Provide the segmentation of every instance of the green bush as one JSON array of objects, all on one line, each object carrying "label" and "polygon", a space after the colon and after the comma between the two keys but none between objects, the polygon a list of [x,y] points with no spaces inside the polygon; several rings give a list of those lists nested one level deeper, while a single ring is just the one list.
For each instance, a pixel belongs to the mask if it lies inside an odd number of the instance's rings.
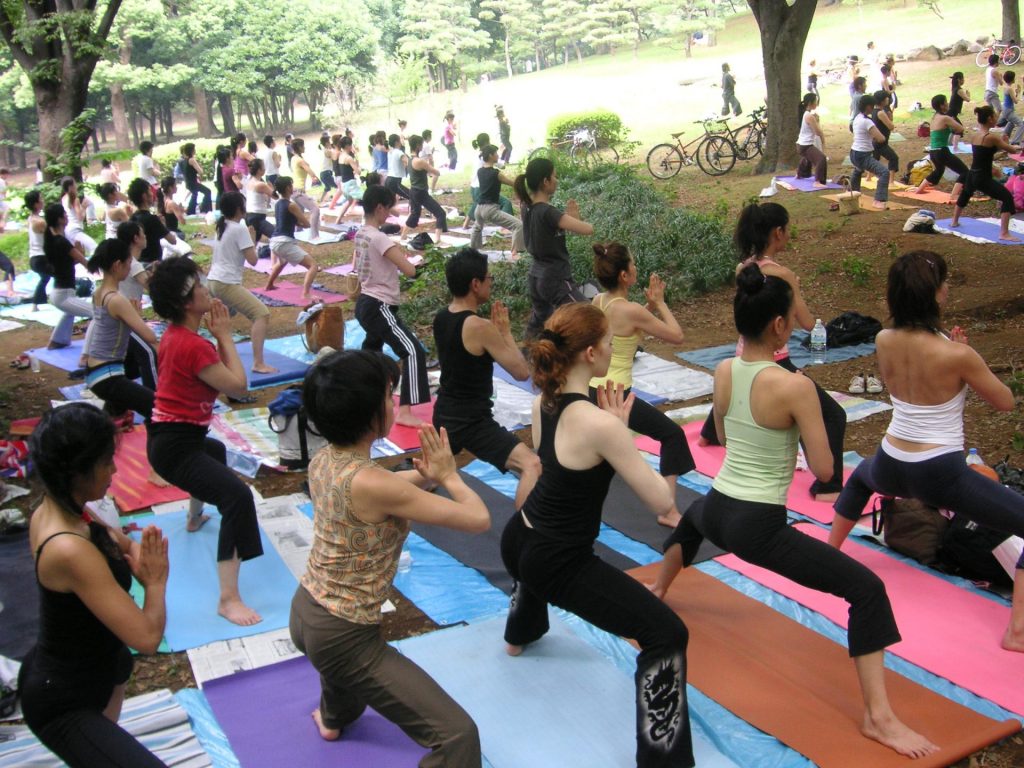
[{"label": "green bush", "polygon": [[194,143],[196,148],[195,157],[203,169],[203,178],[208,181],[212,178],[216,148],[227,143],[227,139],[195,139],[160,145],[154,148],[152,155],[154,161],[162,170],[162,175],[171,175],[175,164],[181,156],[181,146],[186,143]]},{"label": "green bush", "polygon": [[628,138],[628,132],[618,115],[609,111],[597,109],[578,113],[559,115],[550,120],[547,127],[548,137],[562,138],[571,131],[582,128],[596,129],[599,145],[615,145],[625,143]]}]

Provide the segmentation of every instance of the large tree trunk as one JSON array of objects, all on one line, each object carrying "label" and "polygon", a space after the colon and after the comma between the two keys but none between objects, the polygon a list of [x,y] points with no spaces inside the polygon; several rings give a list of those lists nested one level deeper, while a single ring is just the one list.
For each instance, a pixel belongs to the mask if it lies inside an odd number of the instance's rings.
[{"label": "large tree trunk", "polygon": [[216,127],[213,121],[210,109],[209,100],[205,89],[198,85],[193,85],[193,98],[197,122],[197,129],[199,136],[206,138],[216,135]]},{"label": "large tree trunk", "polygon": [[1020,21],[1019,0],[1002,0],[1002,39],[1005,41],[1020,41]]},{"label": "large tree trunk", "polygon": [[46,172],[47,162],[60,156],[66,149],[76,146],[82,147],[88,135],[88,129],[83,130],[78,137],[68,136],[69,142],[66,148],[62,142],[61,134],[85,108],[87,97],[87,87],[76,87],[75,82],[62,81],[58,83],[51,81],[37,81],[33,88],[35,96],[39,131],[39,144],[44,157],[44,179],[53,180],[53,174]]},{"label": "large tree trunk", "polygon": [[110,87],[111,111],[115,137],[115,146],[119,149],[126,149],[131,147],[123,86],[119,83],[112,83]]},{"label": "large tree trunk", "polygon": [[218,107],[221,114],[224,128],[224,133],[229,136],[234,136],[237,132],[235,122],[234,113],[230,97],[224,94],[220,94],[217,98]]},{"label": "large tree trunk", "polygon": [[508,24],[505,25],[504,48],[504,52],[507,74],[510,79],[513,77],[513,72],[510,55],[510,34]]},{"label": "large tree trunk", "polygon": [[796,138],[799,130],[797,118],[801,91],[800,72],[804,46],[818,0],[794,0],[792,5],[776,0],[747,0],[760,29],[763,63],[767,89],[767,108],[768,132],[764,152],[756,169],[758,173],[772,172],[782,167],[794,167],[797,162]]}]

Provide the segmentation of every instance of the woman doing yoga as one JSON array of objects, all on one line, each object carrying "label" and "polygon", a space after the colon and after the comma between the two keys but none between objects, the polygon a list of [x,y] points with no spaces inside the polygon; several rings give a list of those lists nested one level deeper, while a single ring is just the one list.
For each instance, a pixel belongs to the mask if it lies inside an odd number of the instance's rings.
[{"label": "woman doing yoga", "polygon": [[[479,734],[471,718],[429,675],[383,640],[380,627],[382,605],[392,585],[412,520],[476,534],[490,528],[490,514],[479,496],[462,482],[443,428],[439,435],[430,424],[419,427],[423,452],[412,471],[390,472],[370,459],[371,443],[388,434],[393,423],[392,391],[399,375],[397,366],[379,352],[341,350],[314,364],[305,377],[302,398],[309,417],[330,444],[316,454],[309,466],[309,486],[314,509],[314,534],[307,567],[292,601],[290,627],[292,640],[320,673],[322,693],[319,706],[312,714],[323,740],[336,740],[370,705],[419,744],[432,750],[420,760],[420,768],[479,768],[481,761]],[[451,498],[429,492],[440,485]]]},{"label": "woman doing yoga", "polygon": [[533,441],[542,462],[542,473],[520,512],[510,517],[500,541],[503,563],[515,581],[505,632],[508,654],[515,656],[548,631],[547,603],[572,612],[606,631],[636,640],[641,649],[636,665],[637,767],[685,768],[694,765],[686,693],[686,650],[689,633],[680,618],[637,581],[595,556],[593,547],[599,531],[602,509],[612,477],[618,472],[647,508],[663,517],[673,510],[674,495],[641,457],[626,426],[635,395],[622,399],[622,386],[598,389],[599,407],[589,401],[589,381],[606,376],[612,357],[612,334],[605,314],[593,304],[579,302],[555,310],[531,350],[534,382],[542,392],[533,405]]},{"label": "woman doing yoga", "polygon": [[870,116],[876,104],[874,97],[870,95],[863,95],[860,99],[857,113],[851,123],[853,138],[850,151],[850,161],[854,168],[850,178],[850,190],[860,192],[862,175],[867,171],[877,176],[873,207],[885,210],[888,197],[888,187],[891,173],[888,167],[874,158],[873,154],[876,143],[883,144],[887,139],[876,127]]},{"label": "woman doing yoga", "polygon": [[[87,501],[104,498],[114,473],[115,427],[108,417],[92,405],[76,402],[46,413],[30,438],[31,459],[46,493],[31,517],[30,538],[39,590],[39,639],[21,666],[18,685],[25,722],[42,743],[71,768],[159,768],[165,765],[117,724],[133,662],[129,647],[149,655],[157,652],[165,627],[165,590],[168,572],[167,543],[156,526],[147,526],[138,542],[128,539],[122,532],[91,519],[85,509]],[[146,591],[141,609],[129,593],[133,575]]]},{"label": "woman doing yoga", "polygon": [[[864,510],[871,492],[918,499],[925,504],[957,512],[972,520],[1010,534],[1024,536],[1024,497],[998,483],[971,470],[964,460],[963,412],[968,386],[998,411],[1012,411],[1016,403],[1010,389],[993,374],[979,354],[968,345],[966,334],[955,326],[947,337],[942,331],[941,312],[949,293],[947,264],[940,255],[925,250],[902,255],[889,270],[887,295],[893,328],[882,331],[876,341],[879,367],[889,389],[893,407],[892,420],[876,454],[858,465],[835,505],[836,513],[829,542],[839,548]],[[1011,618],[1001,644],[1007,650],[1024,652],[1024,556],[1017,562]]]},{"label": "woman doing yoga", "polygon": [[[643,335],[650,335],[670,344],[683,344],[684,334],[664,299],[665,284],[657,274],[651,274],[648,287],[644,291],[647,303],[643,305],[629,300],[629,292],[638,281],[636,264],[626,247],[618,243],[612,242],[605,244],[594,244],[594,273],[605,291],[591,301],[606,315],[612,334],[612,355],[607,374],[593,378],[590,383],[591,402],[597,403],[597,392],[608,384],[624,386],[624,395],[630,394],[634,358]],[[653,438],[661,442],[660,471],[674,498],[678,476],[696,468],[685,435],[676,423],[645,401],[636,399],[630,411],[627,426],[633,431]],[[679,514],[674,504],[669,513],[658,518],[659,523],[673,528],[679,521]]]},{"label": "woman doing yoga", "polygon": [[963,187],[968,171],[966,165],[949,150],[951,135],[962,136],[965,130],[959,120],[948,115],[948,100],[944,94],[936,94],[931,101],[934,112],[930,125],[929,158],[933,166],[933,170],[918,187],[909,187],[909,192],[922,193],[935,186],[942,178],[947,166],[957,174],[957,179],[950,194],[950,202],[954,202]]},{"label": "woman doing yoga", "polygon": [[901,640],[883,582],[867,568],[829,546],[788,526],[785,502],[796,460],[798,438],[802,438],[809,467],[822,480],[831,479],[833,461],[811,380],[785,370],[774,362],[775,351],[787,342],[797,320],[792,284],[777,276],[763,273],[757,264],[748,264],[739,272],[734,303],[734,321],[744,341],[742,354],[717,365],[714,392],[716,429],[726,448],[726,458],[705,500],[691,506],[668,541],[662,569],[652,591],[662,597],[682,565],[690,565],[703,538],[747,561],[768,569],[809,588],[840,596],[850,604],[848,642],[860,682],[865,708],[861,730],[864,735],[912,758],[932,753],[938,748],[900,722],[888,701],[884,673],[884,648]]}]

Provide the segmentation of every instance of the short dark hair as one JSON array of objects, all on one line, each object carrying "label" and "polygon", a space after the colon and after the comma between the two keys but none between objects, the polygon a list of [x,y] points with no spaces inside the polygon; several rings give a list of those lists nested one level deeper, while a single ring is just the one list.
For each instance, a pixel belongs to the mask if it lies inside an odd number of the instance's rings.
[{"label": "short dark hair", "polygon": [[937,333],[941,330],[940,309],[936,294],[948,275],[948,268],[942,256],[932,251],[911,251],[897,258],[891,266],[888,275],[886,297],[894,327],[926,330]]},{"label": "short dark hair", "polygon": [[[170,322],[179,323],[185,319],[187,304],[191,301],[195,285],[199,283],[200,275],[199,267],[189,258],[172,258],[158,262],[151,275],[148,285],[151,300],[156,313]],[[191,279],[192,287],[186,290]]]},{"label": "short dark hair", "polygon": [[274,141],[274,137],[271,135],[265,135],[263,138],[263,142],[266,147],[270,148]]},{"label": "short dark hair", "polygon": [[988,62],[989,66],[995,66],[999,64],[1000,59],[999,55],[995,54],[991,54],[988,58]]},{"label": "short dark hair", "polygon": [[139,178],[135,178],[130,183],[127,190],[127,194],[130,201],[138,207],[143,205],[143,201],[146,194],[152,192],[151,186],[146,180]]},{"label": "short dark hair", "polygon": [[418,135],[413,135],[408,137],[408,142],[410,151],[417,154],[422,147],[423,143],[423,138]]},{"label": "short dark hair", "polygon": [[279,196],[284,196],[287,192],[288,188],[293,186],[294,183],[292,177],[288,176],[279,176],[275,181],[274,186],[275,190]]},{"label": "short dark hair", "polygon": [[395,193],[391,190],[384,186],[374,185],[376,186],[368,186],[363,195],[362,204],[364,215],[372,214],[378,207],[382,205],[389,209],[395,205],[396,199]]},{"label": "short dark hair", "polygon": [[115,184],[107,182],[99,186],[98,192],[102,200],[107,201],[109,198],[117,193],[117,187]]},{"label": "short dark hair", "polygon": [[41,198],[41,193],[37,189],[32,189],[25,193],[24,198],[24,203],[25,207],[31,210]]},{"label": "short dark hair", "polygon": [[154,148],[154,144],[149,141],[142,141],[139,145],[139,150],[141,154],[147,154]]},{"label": "short dark hair", "polygon": [[486,256],[477,250],[470,247],[463,247],[448,259],[445,265],[445,275],[448,288],[453,297],[460,298],[468,294],[473,280],[475,279],[483,281],[487,276],[488,268],[488,261]]},{"label": "short dark hair", "polygon": [[934,111],[940,112],[943,105],[948,103],[947,97],[943,94],[937,94],[931,98],[931,105]]},{"label": "short dark hair", "polygon": [[191,142],[187,142],[181,146],[180,151],[181,155],[186,158],[190,158],[194,156],[196,149],[195,144]]},{"label": "short dark hair", "polygon": [[397,365],[382,353],[368,350],[343,350],[332,353],[313,365],[307,372],[303,384],[303,404],[309,419],[321,435],[332,444],[343,446],[353,445],[370,434],[381,437],[386,423],[387,409],[392,408],[391,392],[400,375]]},{"label": "short dark hair", "polygon": [[120,223],[117,227],[116,232],[117,239],[130,246],[136,237],[143,231],[141,226],[136,220],[128,220]]}]

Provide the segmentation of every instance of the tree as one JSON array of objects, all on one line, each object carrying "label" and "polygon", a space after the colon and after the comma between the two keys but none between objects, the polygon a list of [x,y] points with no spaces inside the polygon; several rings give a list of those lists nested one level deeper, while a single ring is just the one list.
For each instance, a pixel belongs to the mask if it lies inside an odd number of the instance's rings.
[{"label": "tree", "polygon": [[530,0],[481,0],[480,4],[479,19],[486,21],[496,21],[503,29],[503,50],[505,65],[508,77],[513,77],[512,56],[512,37],[522,37],[529,34],[534,27],[536,20]]},{"label": "tree", "polygon": [[799,129],[797,118],[801,93],[801,66],[804,46],[818,0],[747,0],[758,24],[761,38],[763,63],[767,89],[767,116],[769,128],[764,152],[756,170],[760,173],[773,171],[782,166],[793,166],[796,162],[796,139]]},{"label": "tree", "polygon": [[1020,42],[1020,19],[1019,0],[1002,0],[1002,39],[1005,41],[1015,40]]},{"label": "tree", "polygon": [[[480,23],[472,14],[469,0],[423,0],[407,3],[403,9],[401,26],[404,33],[398,42],[401,53],[424,61],[428,77],[442,92],[458,86],[459,73],[458,60],[461,54],[486,50],[490,43],[490,36],[479,29]],[[444,19],[444,23],[439,25],[437,19]]]},{"label": "tree", "polygon": [[121,0],[104,0],[98,9],[99,0],[7,0],[0,4],[0,32],[16,62],[28,75],[36,101],[40,149],[51,159],[73,147],[64,145],[61,132],[72,123],[84,136],[68,137],[71,145],[82,144],[90,128],[76,120],[86,108],[90,80],[97,63],[105,50],[112,25],[121,5]]}]

